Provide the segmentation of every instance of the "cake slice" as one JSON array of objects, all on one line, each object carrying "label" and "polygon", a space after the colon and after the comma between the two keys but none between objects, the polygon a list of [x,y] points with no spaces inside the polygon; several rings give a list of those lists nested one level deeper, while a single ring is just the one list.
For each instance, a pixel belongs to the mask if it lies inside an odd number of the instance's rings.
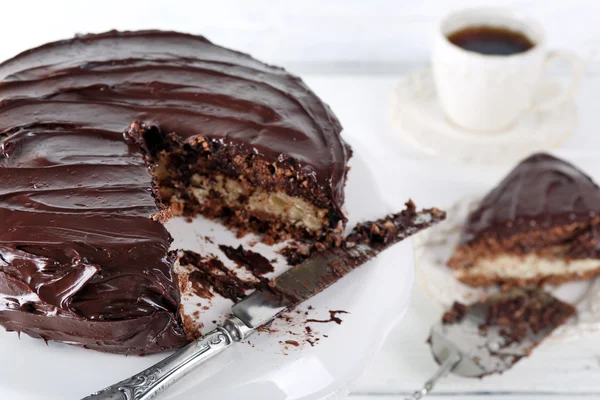
[{"label": "cake slice", "polygon": [[588,279],[600,273],[600,188],[583,172],[571,164],[548,154],[539,153],[531,156],[521,162],[487,195],[470,215],[463,228],[462,239],[448,263],[459,280],[471,286],[485,286],[497,284],[521,285],[550,283],[557,284],[573,280]]}]

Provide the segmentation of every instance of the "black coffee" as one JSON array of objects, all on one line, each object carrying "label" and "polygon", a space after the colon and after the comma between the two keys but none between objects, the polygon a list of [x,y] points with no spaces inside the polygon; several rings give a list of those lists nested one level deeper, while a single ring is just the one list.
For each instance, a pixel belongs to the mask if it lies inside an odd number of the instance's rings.
[{"label": "black coffee", "polygon": [[522,33],[502,28],[483,26],[476,26],[474,27],[468,27],[453,33],[448,36],[450,42],[466,50],[488,55],[509,55],[524,52],[532,48],[534,45],[530,39]]}]

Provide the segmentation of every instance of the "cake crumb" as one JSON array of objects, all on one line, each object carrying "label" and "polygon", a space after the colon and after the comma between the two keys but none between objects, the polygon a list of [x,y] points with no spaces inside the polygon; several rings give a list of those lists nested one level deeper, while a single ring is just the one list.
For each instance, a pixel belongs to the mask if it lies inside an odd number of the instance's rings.
[{"label": "cake crumb", "polygon": [[339,326],[344,321],[336,315],[341,314],[348,314],[348,312],[347,311],[339,310],[329,310],[330,318],[327,320],[307,319],[306,322],[309,323],[311,322],[316,323],[325,323],[334,322],[338,324]]}]

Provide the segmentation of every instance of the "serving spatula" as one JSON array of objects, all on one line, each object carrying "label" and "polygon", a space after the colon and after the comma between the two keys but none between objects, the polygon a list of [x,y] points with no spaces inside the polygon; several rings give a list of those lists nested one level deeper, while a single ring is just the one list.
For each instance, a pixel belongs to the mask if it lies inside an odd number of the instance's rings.
[{"label": "serving spatula", "polygon": [[269,323],[278,315],[320,292],[336,282],[350,272],[392,245],[419,231],[444,219],[446,214],[436,209],[426,210],[416,213],[413,202],[409,202],[405,211],[371,223],[360,225],[347,237],[340,247],[331,248],[318,253],[297,266],[290,269],[273,280],[267,289],[256,291],[233,306],[231,315],[223,324],[199,339],[191,343],[164,360],[129,378],[84,398],[83,400],[149,400],[189,373],[196,367],[220,353],[235,343],[246,339],[260,327]]},{"label": "serving spatula", "polygon": [[466,377],[481,377],[506,371],[522,358],[526,356],[559,326],[574,314],[575,310],[572,306],[557,299],[540,289],[532,288],[515,288],[510,291],[491,296],[487,299],[468,306],[455,303],[452,309],[445,314],[441,321],[433,325],[429,339],[432,354],[440,365],[433,377],[426,382],[422,389],[414,393],[406,400],[419,400],[431,392],[436,384],[450,373]]}]

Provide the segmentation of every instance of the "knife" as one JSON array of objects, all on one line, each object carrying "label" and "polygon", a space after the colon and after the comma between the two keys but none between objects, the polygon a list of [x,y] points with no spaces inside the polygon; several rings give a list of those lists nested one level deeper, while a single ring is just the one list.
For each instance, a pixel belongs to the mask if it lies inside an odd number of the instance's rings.
[{"label": "knife", "polygon": [[201,338],[191,343],[162,361],[131,377],[84,398],[83,400],[147,400],[151,399],[189,373],[196,367],[217,355],[235,343],[246,339],[258,329],[274,320],[278,315],[320,292],[334,283],[387,248],[411,235],[444,219],[446,213],[434,208],[417,212],[413,203],[409,201],[405,210],[399,213],[390,215],[383,219],[358,225],[339,247],[334,247],[317,253],[298,265],[273,279],[266,288],[254,292],[234,305],[230,316],[224,323]]}]

